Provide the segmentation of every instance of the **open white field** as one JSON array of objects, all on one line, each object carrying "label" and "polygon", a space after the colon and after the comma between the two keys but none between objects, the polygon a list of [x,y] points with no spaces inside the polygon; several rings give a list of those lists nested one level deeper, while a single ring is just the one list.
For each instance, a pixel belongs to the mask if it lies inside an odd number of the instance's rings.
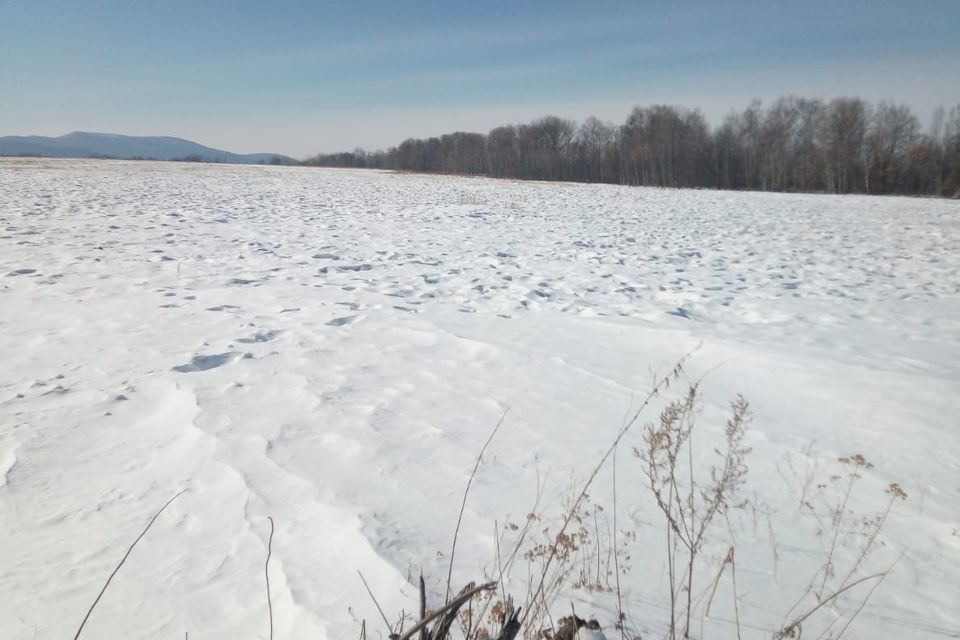
[{"label": "open white field", "polygon": [[[538,532],[595,464],[652,380],[698,344],[686,371],[706,392],[694,442],[701,472],[714,461],[730,399],[742,393],[753,406],[745,509],[736,509],[711,532],[695,592],[703,597],[731,543],[735,544],[738,610],[744,637],[771,637],[825,561],[835,536],[830,511],[848,484],[838,457],[858,453],[874,464],[855,485],[837,536],[832,583],[894,567],[844,637],[880,639],[960,637],[960,203],[917,199],[660,190],[309,169],[121,162],[0,159],[0,638],[71,638],[106,577],[153,513],[178,490],[188,487],[138,546],[94,612],[84,639],[265,638],[268,632],[263,565],[271,515],[276,523],[271,574],[277,639],[355,638],[364,617],[372,630],[382,626],[356,572],[361,571],[388,613],[416,610],[413,578],[423,568],[434,601],[443,598],[451,542],[462,493],[478,452],[505,410],[507,415],[473,482],[456,554],[454,585],[497,574],[495,531],[508,529],[500,548],[509,549],[541,486]],[[630,447],[641,445],[641,424],[625,438],[617,460],[617,528],[632,557],[620,581],[631,625],[649,638],[662,637],[668,621],[664,527]],[[708,617],[696,615],[696,635],[735,638],[732,582],[724,572]],[[558,612],[596,615],[614,638],[615,597],[576,589],[557,603]],[[608,585],[606,543],[612,527],[612,473],[606,467],[590,494],[606,510],[588,527],[601,542],[601,582]],[[837,615],[846,620],[876,582],[868,581],[825,605],[805,626],[804,637],[816,637]],[[883,512],[894,481],[910,495],[896,503],[875,541],[856,522]],[[518,561],[506,585],[522,601],[529,569]],[[858,566],[858,550],[868,543],[872,553]]]}]

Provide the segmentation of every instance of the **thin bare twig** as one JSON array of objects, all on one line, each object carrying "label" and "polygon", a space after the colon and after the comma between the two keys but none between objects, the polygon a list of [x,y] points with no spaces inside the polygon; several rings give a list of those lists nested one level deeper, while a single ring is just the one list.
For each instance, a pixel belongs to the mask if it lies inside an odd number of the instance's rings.
[{"label": "thin bare twig", "polygon": [[871,588],[858,607],[834,637],[837,640],[845,633],[848,628],[860,614],[877,589],[878,589],[885,579],[888,574],[884,573]]},{"label": "thin bare twig", "polygon": [[272,541],[274,533],[274,522],[272,517],[268,516],[268,520],[270,524],[270,531],[267,546],[267,554],[265,562],[265,567],[266,589],[269,617],[269,639],[273,640],[273,614],[269,575],[269,564],[272,553]]},{"label": "thin bare twig", "polygon": [[620,580],[619,555],[617,544],[617,515],[618,511],[617,502],[617,469],[616,465],[617,457],[617,448],[615,447],[612,457],[612,469],[613,481],[612,485],[613,505],[613,557],[616,585],[617,607],[618,616],[617,623],[617,627],[620,632],[621,640],[626,640],[625,623],[622,601],[622,593]]},{"label": "thin bare twig", "polygon": [[704,611],[701,617],[701,636],[703,636],[702,627],[703,627],[702,618],[709,617],[712,604],[715,594],[727,565],[732,561],[734,551],[734,547],[731,546],[728,550],[726,555],[717,573],[707,589],[708,593],[706,597],[706,604]]},{"label": "thin bare twig", "polygon": [[96,606],[106,591],[112,580],[126,561],[134,548],[146,534],[160,515],[166,510],[168,506],[189,489],[183,489],[171,498],[156,512],[142,531],[129,547],[123,557],[108,577],[105,583],[96,598],[90,606],[79,627],[74,637],[74,640],[79,638],[84,627]]},{"label": "thin bare twig", "polygon": [[741,625],[739,613],[738,595],[736,579],[736,568],[734,547],[731,547],[730,555],[731,571],[731,575],[733,590],[733,599],[737,636],[738,640],[741,640]]},{"label": "thin bare twig", "polygon": [[359,570],[357,572],[364,586],[379,612],[390,634],[393,634],[393,628],[380,605],[362,574]]},{"label": "thin bare twig", "polygon": [[[540,503],[542,499],[546,481],[541,479],[539,471],[539,467],[536,468],[537,482],[536,493],[534,503],[527,516],[508,558],[504,564],[500,574],[509,577],[518,555],[532,528],[533,523],[536,521],[536,515],[540,508]],[[529,577],[530,566],[528,563],[528,579]]]},{"label": "thin bare twig", "polygon": [[510,409],[506,409],[490,434],[477,457],[474,467],[470,475],[466,486],[464,492],[453,539],[450,556],[446,588],[445,603],[449,602],[451,591],[450,587],[456,547],[460,527],[468,496],[472,482],[477,472],[483,457],[484,453],[498,431]]},{"label": "thin bare twig", "polygon": [[833,558],[840,535],[840,530],[843,523],[847,505],[852,492],[853,488],[860,476],[855,472],[850,475],[850,477],[844,497],[835,515],[835,524],[831,539],[830,547],[826,562],[824,566],[823,576],[819,591],[813,591],[818,598],[822,597],[826,588],[826,584],[833,572]]},{"label": "thin bare twig", "polygon": [[806,613],[800,616],[781,630],[776,637],[783,638],[791,637],[792,631],[797,628],[807,619],[820,609],[836,599],[845,592],[862,583],[872,579],[880,578],[881,582],[889,573],[888,570],[883,572],[874,574],[863,577],[851,583],[831,594],[827,597],[823,599]]},{"label": "thin bare twig", "polygon": [[497,566],[498,574],[498,580],[501,591],[501,597],[502,601],[506,602],[507,596],[505,591],[503,567],[500,543],[500,534],[498,530],[498,525],[495,519],[494,526],[494,538],[496,546]]}]

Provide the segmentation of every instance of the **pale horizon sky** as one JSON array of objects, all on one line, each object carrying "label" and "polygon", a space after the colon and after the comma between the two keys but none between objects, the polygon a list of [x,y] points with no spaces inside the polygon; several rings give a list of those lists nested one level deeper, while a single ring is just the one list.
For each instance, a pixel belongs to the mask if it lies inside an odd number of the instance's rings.
[{"label": "pale horizon sky", "polygon": [[141,135],[170,135],[237,152],[277,152],[300,158],[320,152],[395,146],[408,137],[424,137],[460,130],[486,132],[495,126],[554,114],[579,120],[589,115],[621,124],[633,106],[666,103],[701,109],[714,125],[732,109],[743,109],[754,96],[767,102],[783,95],[829,98],[849,95],[908,104],[925,124],[936,107],[960,105],[960,0],[763,2],[742,0],[657,2],[321,2],[184,1],[0,0],[0,135],[60,135],[76,130]]}]

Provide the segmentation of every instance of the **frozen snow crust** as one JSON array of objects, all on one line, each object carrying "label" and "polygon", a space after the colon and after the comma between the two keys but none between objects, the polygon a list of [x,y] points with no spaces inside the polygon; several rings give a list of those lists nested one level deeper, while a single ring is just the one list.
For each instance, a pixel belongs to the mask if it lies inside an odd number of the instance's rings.
[{"label": "frozen snow crust", "polygon": [[[870,639],[957,637],[960,629],[960,207],[956,202],[917,199],[688,191],[500,181],[356,171],[107,161],[1,159],[0,181],[0,637],[70,638],[104,579],[154,511],[182,487],[191,489],[165,512],[125,565],[84,630],[84,639],[255,638],[267,635],[263,566],[270,514],[277,523],[271,568],[277,638],[354,638],[361,618],[380,621],[355,572],[361,570],[388,613],[416,609],[412,578],[423,568],[434,598],[442,598],[450,543],[462,492],[477,453],[505,409],[510,410],[474,481],[457,551],[454,588],[494,570],[494,524],[524,521],[541,483],[547,511],[594,466],[636,399],[683,354],[701,344],[686,369],[707,392],[697,438],[706,465],[720,436],[729,399],[741,392],[752,404],[750,475],[745,492],[759,507],[735,514],[710,543],[717,558],[735,541],[744,637],[768,637],[808,581],[824,550],[811,517],[797,508],[806,476],[828,477],[838,456],[861,452],[872,464],[850,508],[871,516],[884,505],[883,487],[897,481],[911,496],[893,512],[881,535],[878,563],[905,555],[847,634]],[[626,605],[642,631],[662,634],[666,599],[662,520],[643,491],[641,469],[627,446],[618,460],[619,527],[637,532],[625,585]],[[732,637],[730,595],[718,595],[704,636]],[[614,607],[605,595],[572,592],[577,608],[612,624]],[[590,496],[610,511],[611,474],[603,472]],[[520,596],[528,576],[518,569],[509,589]],[[640,444],[639,428],[625,443]]]}]

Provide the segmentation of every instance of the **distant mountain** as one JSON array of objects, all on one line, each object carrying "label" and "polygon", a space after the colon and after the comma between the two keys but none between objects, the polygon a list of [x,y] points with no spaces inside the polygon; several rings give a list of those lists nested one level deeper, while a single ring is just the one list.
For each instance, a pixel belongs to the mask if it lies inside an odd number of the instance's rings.
[{"label": "distant mountain", "polygon": [[56,138],[39,136],[12,136],[0,137],[0,156],[36,156],[45,157],[179,160],[244,164],[297,164],[296,160],[283,155],[266,153],[238,154],[212,148],[184,139],[172,137],[147,137],[85,132],[74,132]]}]

